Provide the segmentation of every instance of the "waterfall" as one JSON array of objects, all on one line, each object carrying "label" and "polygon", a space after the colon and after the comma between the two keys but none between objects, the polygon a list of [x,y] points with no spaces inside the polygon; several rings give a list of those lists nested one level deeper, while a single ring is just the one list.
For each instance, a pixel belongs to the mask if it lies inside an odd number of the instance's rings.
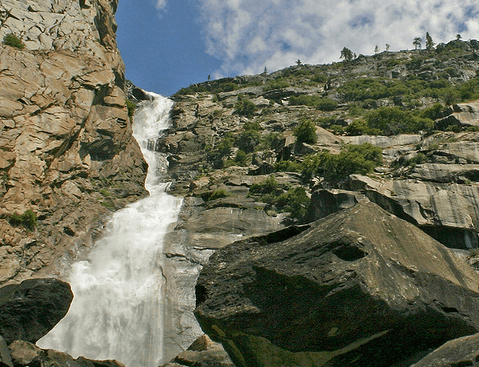
[{"label": "waterfall", "polygon": [[156,367],[161,362],[164,351],[163,333],[164,317],[162,298],[165,282],[162,270],[163,258],[162,251],[164,238],[170,225],[176,222],[182,200],[166,193],[167,184],[161,182],[161,174],[163,157],[152,149],[160,131],[168,127],[170,110],[173,102],[161,96],[151,93],[152,101],[143,103],[134,115],[133,133],[141,148],[149,167],[145,186],[151,195],[115,213],[101,239],[97,241],[87,260],[73,264],[70,279],[70,283],[75,297],[67,315],[51,332],[36,343],[39,347],[59,350],[70,354],[74,357],[82,356],[92,359],[115,359],[123,363],[128,367]]}]

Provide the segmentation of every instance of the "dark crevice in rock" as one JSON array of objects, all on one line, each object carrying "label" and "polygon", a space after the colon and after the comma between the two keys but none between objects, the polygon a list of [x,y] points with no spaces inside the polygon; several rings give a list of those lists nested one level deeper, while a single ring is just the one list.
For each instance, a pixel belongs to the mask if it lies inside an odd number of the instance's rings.
[{"label": "dark crevice in rock", "polygon": [[341,259],[345,261],[355,261],[360,259],[368,255],[368,253],[362,249],[356,246],[352,245],[339,245],[341,246],[335,248],[332,252],[333,253]]}]

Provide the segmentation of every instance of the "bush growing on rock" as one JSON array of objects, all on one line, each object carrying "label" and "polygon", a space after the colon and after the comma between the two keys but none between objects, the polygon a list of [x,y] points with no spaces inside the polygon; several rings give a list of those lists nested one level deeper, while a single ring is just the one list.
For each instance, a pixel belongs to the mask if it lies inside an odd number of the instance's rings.
[{"label": "bush growing on rock", "polygon": [[307,120],[303,120],[294,130],[294,134],[296,137],[298,142],[303,143],[312,144],[316,143],[317,139],[316,130],[316,125],[311,121]]},{"label": "bush growing on rock", "polygon": [[25,227],[28,231],[33,231],[37,225],[37,217],[35,213],[31,210],[27,210],[27,211],[20,215],[16,213],[12,214],[10,218],[9,223],[13,226],[17,226],[21,225]]},{"label": "bush growing on rock", "polygon": [[308,157],[302,162],[302,175],[304,179],[309,180],[316,175],[322,176],[328,181],[332,182],[344,180],[350,175],[355,173],[364,174],[372,173],[374,169],[382,164],[382,149],[371,144],[367,143],[359,145],[345,145],[339,154],[332,154],[328,151],[324,151]]},{"label": "bush growing on rock", "polygon": [[23,49],[25,46],[21,40],[16,36],[12,33],[5,35],[3,39],[3,44],[19,49]]},{"label": "bush growing on rock", "polygon": [[424,130],[431,130],[434,124],[431,119],[418,116],[408,111],[404,111],[397,107],[382,107],[372,111],[371,111],[365,115],[365,119],[369,128],[378,130],[385,135],[395,135],[403,133],[415,133]]},{"label": "bush growing on rock", "polygon": [[306,191],[303,187],[295,187],[280,195],[277,199],[275,203],[276,206],[279,210],[290,213],[290,218],[302,223],[306,222],[309,210],[311,199],[307,196]]},{"label": "bush growing on rock", "polygon": [[290,97],[289,102],[292,105],[302,105],[311,106],[319,109],[325,111],[332,111],[336,109],[338,105],[336,101],[316,95],[301,95],[296,97],[294,96]]},{"label": "bush growing on rock", "polygon": [[244,97],[241,97],[235,107],[235,109],[238,114],[250,118],[252,117],[257,108],[257,106],[252,102]]},{"label": "bush growing on rock", "polygon": [[302,187],[289,188],[285,185],[278,184],[273,174],[264,181],[260,183],[251,185],[250,190],[250,195],[261,201],[273,206],[280,212],[289,212],[291,220],[302,223],[306,220],[310,204],[310,199],[306,193],[306,190]]},{"label": "bush growing on rock", "polygon": [[201,196],[204,201],[209,201],[216,200],[218,199],[228,197],[233,195],[225,190],[227,189],[218,189],[212,192],[208,192],[202,195]]},{"label": "bush growing on rock", "polygon": [[128,115],[130,118],[134,116],[134,113],[137,106],[136,105],[134,102],[128,99],[126,99],[125,102],[126,105],[128,110]]}]

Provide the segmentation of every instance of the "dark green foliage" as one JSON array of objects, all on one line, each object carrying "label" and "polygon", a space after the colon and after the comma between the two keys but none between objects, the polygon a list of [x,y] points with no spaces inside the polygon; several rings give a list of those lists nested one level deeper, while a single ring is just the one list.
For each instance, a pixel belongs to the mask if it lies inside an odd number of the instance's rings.
[{"label": "dark green foliage", "polygon": [[382,162],[382,149],[367,143],[359,145],[347,145],[341,150],[340,154],[331,154],[327,150],[308,157],[303,161],[302,174],[304,179],[309,180],[315,175],[319,175],[323,177],[328,181],[339,181],[343,180],[351,174],[357,173],[362,174],[372,173],[375,167],[379,166]]},{"label": "dark green foliage", "polygon": [[276,172],[300,172],[301,170],[301,165],[300,163],[286,160],[281,160],[274,165],[274,168]]},{"label": "dark green foliage", "polygon": [[433,120],[435,120],[441,117],[442,117],[442,113],[444,109],[444,106],[440,103],[439,103],[434,104],[434,105],[419,111],[418,115],[423,118],[427,118]]},{"label": "dark green foliage", "polygon": [[376,99],[383,98],[389,96],[391,92],[387,90],[389,89],[378,79],[357,79],[346,82],[338,88],[338,91],[342,96],[345,101],[353,101],[371,99]]},{"label": "dark green foliage", "polygon": [[266,91],[270,90],[281,89],[287,88],[291,86],[290,83],[285,80],[281,79],[277,80],[276,80],[269,82],[265,89]]},{"label": "dark green foliage", "polygon": [[250,195],[263,202],[275,207],[277,210],[290,213],[290,219],[299,222],[305,221],[310,203],[310,198],[308,197],[304,188],[300,187],[289,189],[285,192],[287,187],[278,183],[273,175],[270,175],[265,181],[250,186]]},{"label": "dark green foliage", "polygon": [[418,164],[421,164],[426,162],[427,160],[427,156],[423,153],[419,152],[412,158],[408,160],[407,161],[407,165],[414,167]]},{"label": "dark green foliage", "polygon": [[281,190],[279,183],[275,179],[274,175],[271,175],[264,181],[260,183],[251,185],[250,188],[250,194],[257,195],[262,195],[267,194],[276,193],[278,189]]},{"label": "dark green foliage", "polygon": [[17,226],[21,225],[25,227],[28,231],[33,231],[37,225],[37,217],[35,213],[31,210],[27,210],[22,214],[20,215],[16,213],[12,214],[9,220],[9,223],[13,226]]},{"label": "dark green foliage", "polygon": [[219,143],[216,147],[217,151],[219,152],[221,156],[223,156],[229,153],[231,149],[234,146],[235,140],[232,133],[228,133]]},{"label": "dark green foliage", "polygon": [[279,210],[290,213],[290,218],[296,220],[301,223],[305,222],[307,217],[308,212],[310,205],[310,199],[307,195],[304,187],[295,187],[280,195],[276,200],[275,205]]},{"label": "dark green foliage", "polygon": [[215,168],[223,168],[223,158],[229,154],[235,143],[235,139],[232,133],[225,134],[225,137],[217,144],[216,144],[215,148],[209,152],[207,156],[209,161],[212,162]]},{"label": "dark green foliage", "polygon": [[402,110],[397,107],[383,107],[369,112],[365,115],[365,119],[369,128],[379,131],[384,135],[394,135],[404,133],[415,133],[424,130],[430,130],[433,126],[433,122],[431,119],[417,116],[410,112]]},{"label": "dark green foliage", "polygon": [[243,97],[238,102],[235,106],[236,113],[251,118],[256,110],[257,110],[257,106],[254,103],[247,99]]},{"label": "dark green foliage", "polygon": [[233,195],[224,189],[218,189],[212,192],[208,192],[201,195],[202,199],[205,201],[209,201],[216,200],[218,199],[228,197]]},{"label": "dark green foliage", "polygon": [[318,95],[302,95],[298,96],[294,96],[290,97],[289,101],[291,105],[302,105],[311,106],[319,109],[325,111],[332,111],[336,109],[338,105],[337,102],[327,98],[324,98]]},{"label": "dark green foliage", "polygon": [[310,80],[319,83],[326,83],[328,80],[329,79],[327,75],[325,74],[317,74]]},{"label": "dark green foliage", "polygon": [[241,166],[246,166],[247,164],[248,158],[247,153],[240,149],[237,153],[235,157],[235,163]]},{"label": "dark green foliage", "polygon": [[23,49],[25,46],[21,40],[16,36],[12,33],[5,35],[3,39],[3,44],[20,49]]},{"label": "dark green foliage", "polygon": [[255,149],[259,144],[261,140],[261,137],[259,133],[260,127],[259,123],[255,122],[248,122],[244,124],[244,129],[236,140],[236,145],[242,150],[247,153],[252,153]]},{"label": "dark green foliage", "polygon": [[341,52],[340,59],[343,59],[347,62],[352,61],[354,56],[353,52],[349,49],[345,47],[344,47]]},{"label": "dark green foliage", "polygon": [[132,101],[128,99],[125,100],[125,101],[128,111],[128,116],[133,118],[136,107],[136,104]]},{"label": "dark green foliage", "polygon": [[344,129],[347,135],[355,136],[360,135],[379,135],[383,132],[379,129],[371,128],[368,124],[368,122],[362,119],[358,119],[356,120],[355,120]]},{"label": "dark green foliage", "polygon": [[316,125],[312,122],[308,120],[303,120],[294,130],[294,134],[296,137],[298,142],[303,143],[312,144],[316,143],[317,139],[316,130]]}]

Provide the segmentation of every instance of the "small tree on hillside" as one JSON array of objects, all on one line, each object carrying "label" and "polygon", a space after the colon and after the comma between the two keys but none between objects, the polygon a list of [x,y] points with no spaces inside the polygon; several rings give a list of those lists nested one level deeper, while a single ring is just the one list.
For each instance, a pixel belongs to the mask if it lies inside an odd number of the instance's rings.
[{"label": "small tree on hillside", "polygon": [[419,49],[421,48],[422,40],[420,37],[415,37],[417,38],[414,38],[413,44],[415,48],[416,51],[419,47]]},{"label": "small tree on hillside", "polygon": [[434,48],[435,42],[434,44],[432,37],[428,34],[430,33],[426,32],[426,38],[425,36],[426,42],[426,49],[428,50],[432,50]]},{"label": "small tree on hillside", "polygon": [[374,52],[375,54],[379,53],[380,49],[379,51],[379,46],[377,45],[376,44]]},{"label": "small tree on hillside", "polygon": [[340,60],[341,59],[343,59],[348,62],[352,60],[353,60],[353,52],[349,49],[348,48],[344,47],[341,52]]},{"label": "small tree on hillside", "polygon": [[390,45],[388,44],[386,44],[385,47],[386,52],[388,52],[390,48]]}]

